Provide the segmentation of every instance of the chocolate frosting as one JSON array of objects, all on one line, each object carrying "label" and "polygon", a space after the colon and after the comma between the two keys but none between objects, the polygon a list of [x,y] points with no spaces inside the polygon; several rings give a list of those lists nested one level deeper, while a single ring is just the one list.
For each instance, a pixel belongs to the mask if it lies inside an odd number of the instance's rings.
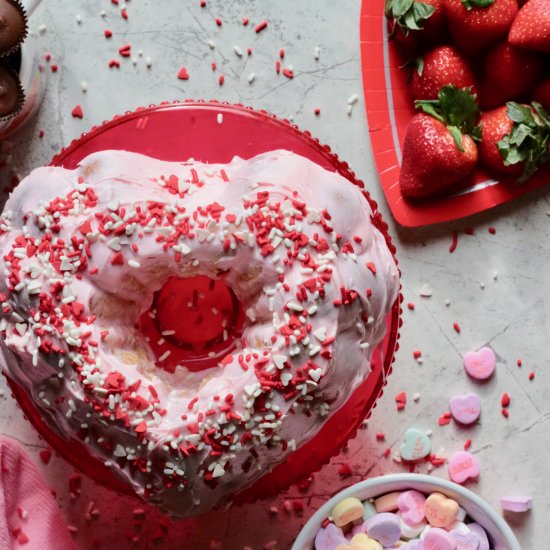
[{"label": "chocolate frosting", "polygon": [[21,5],[14,0],[0,0],[0,53],[4,53],[8,52],[21,43],[25,37],[27,24],[25,12]]},{"label": "chocolate frosting", "polygon": [[20,108],[23,96],[23,94],[19,80],[16,74],[5,66],[0,65],[0,118],[14,114]]}]

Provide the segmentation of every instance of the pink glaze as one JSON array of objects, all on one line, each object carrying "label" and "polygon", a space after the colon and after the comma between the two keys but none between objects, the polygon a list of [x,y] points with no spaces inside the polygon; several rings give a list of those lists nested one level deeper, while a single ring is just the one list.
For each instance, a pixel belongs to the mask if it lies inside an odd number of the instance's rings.
[{"label": "pink glaze", "polygon": [[[145,499],[181,517],[201,513],[245,488],[311,438],[369,374],[371,349],[383,339],[386,315],[399,292],[398,271],[381,233],[370,223],[371,210],[358,189],[342,178],[295,154],[281,150],[263,154],[246,161],[238,158],[225,165],[206,165],[198,162],[170,163],[123,151],[105,151],[88,156],[74,172],[56,167],[38,168],[17,187],[7,203],[0,224],[2,314],[0,319],[2,364],[7,374],[28,392],[52,429],[69,441],[82,436],[92,452]],[[232,354],[218,356],[218,366],[192,373],[181,363],[173,373],[164,370],[136,326],[139,316],[150,309],[154,294],[172,277],[191,277],[197,275],[220,279],[233,291],[247,314],[243,337]]]}]

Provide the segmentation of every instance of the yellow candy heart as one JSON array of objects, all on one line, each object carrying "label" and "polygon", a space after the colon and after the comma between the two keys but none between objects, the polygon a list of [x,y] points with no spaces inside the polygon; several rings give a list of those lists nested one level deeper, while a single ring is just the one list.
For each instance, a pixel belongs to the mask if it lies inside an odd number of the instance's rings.
[{"label": "yellow candy heart", "polygon": [[361,501],[355,497],[348,497],[337,504],[333,509],[331,515],[334,523],[337,527],[341,527],[357,519],[362,518],[364,509]]},{"label": "yellow candy heart", "polygon": [[370,538],[364,533],[361,533],[356,535],[351,539],[350,544],[350,550],[383,550],[383,548],[378,541]]}]

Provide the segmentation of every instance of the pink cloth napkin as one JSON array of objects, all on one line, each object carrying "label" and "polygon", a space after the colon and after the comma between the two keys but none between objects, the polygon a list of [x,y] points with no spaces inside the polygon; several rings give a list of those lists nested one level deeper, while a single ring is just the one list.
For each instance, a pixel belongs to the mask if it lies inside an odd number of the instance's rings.
[{"label": "pink cloth napkin", "polygon": [[0,436],[0,550],[75,550],[76,546],[60,513],[56,502],[35,465],[21,446],[8,437]]}]

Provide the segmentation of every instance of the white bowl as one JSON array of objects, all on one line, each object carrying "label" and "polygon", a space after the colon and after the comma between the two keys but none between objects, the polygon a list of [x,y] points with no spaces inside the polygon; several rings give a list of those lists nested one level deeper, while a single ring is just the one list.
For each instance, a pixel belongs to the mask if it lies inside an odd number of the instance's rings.
[{"label": "white bowl", "polygon": [[521,550],[520,545],[508,524],[489,505],[473,492],[453,482],[422,474],[392,474],[377,477],[360,482],[340,492],[328,501],[308,520],[292,546],[292,550],[313,550],[315,537],[320,528],[322,523],[330,514],[334,506],[343,499],[349,497],[356,497],[362,500],[374,498],[389,492],[413,489],[426,493],[439,492],[455,500],[468,514],[474,520],[483,526],[491,538],[494,550]]}]

